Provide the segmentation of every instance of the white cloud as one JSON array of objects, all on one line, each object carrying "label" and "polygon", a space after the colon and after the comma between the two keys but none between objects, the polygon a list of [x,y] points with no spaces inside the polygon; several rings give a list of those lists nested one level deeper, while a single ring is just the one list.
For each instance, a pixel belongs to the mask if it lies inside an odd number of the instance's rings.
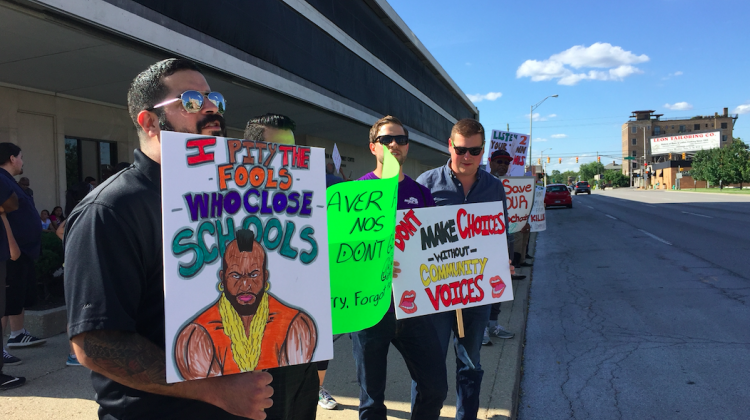
[{"label": "white cloud", "polygon": [[743,114],[750,113],[750,104],[744,104],[736,107],[733,111],[733,113],[739,114]]},{"label": "white cloud", "polygon": [[568,136],[565,134],[555,134],[551,135],[551,138],[565,138]]},{"label": "white cloud", "polygon": [[694,106],[686,102],[676,102],[678,103],[670,104],[665,104],[664,107],[671,110],[680,110],[678,111],[687,110],[691,110]]},{"label": "white cloud", "polygon": [[662,78],[662,80],[667,80],[673,77],[675,77],[683,75],[683,72],[681,71],[676,71],[676,72],[668,74],[667,76]]},{"label": "white cloud", "polygon": [[[550,114],[546,116],[541,116],[540,113],[534,113],[532,117],[533,122],[534,121],[546,121],[550,118],[553,118],[558,116],[555,114]],[[524,118],[529,118],[529,114],[525,114]]]},{"label": "white cloud", "polygon": [[548,141],[547,139],[543,138],[536,138],[532,140],[535,142],[544,142]]},{"label": "white cloud", "polygon": [[[545,60],[526,60],[517,70],[517,78],[528,77],[533,81],[547,81],[559,78],[558,84],[565,85],[574,85],[583,80],[622,81],[625,77],[643,72],[632,65],[649,61],[649,57],[644,54],[639,56],[618,46],[613,46],[608,43],[595,43],[588,47],[580,46],[575,46],[565,51],[551,56]],[[588,68],[600,68],[608,70],[591,70],[587,72],[575,73],[571,68],[575,69]]]},{"label": "white cloud", "polygon": [[483,100],[494,101],[502,96],[502,92],[491,92],[484,94],[468,94],[467,96],[472,102],[477,103],[483,101]]}]

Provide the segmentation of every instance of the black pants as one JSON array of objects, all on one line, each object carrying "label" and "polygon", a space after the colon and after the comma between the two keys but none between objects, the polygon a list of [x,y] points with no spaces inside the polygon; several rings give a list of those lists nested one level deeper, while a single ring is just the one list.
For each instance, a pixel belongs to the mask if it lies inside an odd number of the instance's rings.
[{"label": "black pants", "polygon": [[308,363],[306,364],[269,369],[268,372],[274,377],[271,385],[274,391],[272,398],[273,406],[265,410],[268,420],[312,420],[316,418],[318,398],[319,382],[316,363]]},{"label": "black pants", "polygon": [[6,263],[6,270],[7,274],[6,279],[6,303],[4,313],[5,316],[19,315],[24,308],[28,308],[34,305],[37,299],[36,284],[36,276],[34,260],[25,254],[22,254],[16,261],[8,260]]},{"label": "black pants", "polygon": [[[6,261],[1,261],[0,264],[0,313],[4,313],[6,305]],[[4,364],[2,357],[0,357],[0,373],[2,373],[3,364]],[[0,336],[3,336],[2,326],[0,323]]]}]

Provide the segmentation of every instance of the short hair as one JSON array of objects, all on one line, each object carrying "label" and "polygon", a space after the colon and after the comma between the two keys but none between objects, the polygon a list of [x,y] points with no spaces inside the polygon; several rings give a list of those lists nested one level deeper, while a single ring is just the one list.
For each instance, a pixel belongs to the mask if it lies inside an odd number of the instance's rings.
[{"label": "short hair", "polygon": [[13,143],[8,142],[0,143],[0,165],[3,165],[9,162],[11,157],[17,157],[21,152],[21,148],[17,145]]},{"label": "short hair", "polygon": [[139,134],[142,130],[137,120],[140,112],[151,108],[164,100],[167,93],[167,87],[163,84],[163,79],[179,71],[190,70],[200,72],[199,68],[191,61],[185,59],[169,58],[158,62],[152,65],[135,77],[131,83],[127,96],[128,110],[132,120]]},{"label": "short hair", "polygon": [[334,174],[335,172],[335,164],[331,162],[328,162],[326,165],[326,174]]},{"label": "short hair", "polygon": [[480,133],[482,141],[484,144],[485,136],[485,132],[483,127],[481,123],[475,119],[469,118],[464,118],[455,123],[451,131],[450,137],[452,140],[455,134],[459,134],[465,137],[470,137]]},{"label": "short hair", "polygon": [[375,143],[377,136],[377,134],[382,126],[389,124],[394,124],[398,125],[402,127],[407,138],[409,134],[408,131],[401,121],[397,118],[391,115],[387,115],[374,123],[369,132],[369,143]]},{"label": "short hair", "polygon": [[289,130],[293,132],[296,130],[296,123],[289,117],[279,114],[267,113],[267,114],[250,119],[247,123],[244,135],[244,140],[260,141],[264,141],[264,132],[266,127],[268,127],[283,130]]},{"label": "short hair", "polygon": [[[258,242],[254,231],[247,229],[240,229],[235,232],[235,240],[237,244],[239,252],[253,252],[254,244]],[[268,256],[264,249],[261,246],[260,248],[263,253],[263,267],[264,271],[267,270],[267,264]],[[228,264],[226,258],[226,250],[222,256],[222,271],[226,271]],[[228,250],[228,247],[224,248]]]}]

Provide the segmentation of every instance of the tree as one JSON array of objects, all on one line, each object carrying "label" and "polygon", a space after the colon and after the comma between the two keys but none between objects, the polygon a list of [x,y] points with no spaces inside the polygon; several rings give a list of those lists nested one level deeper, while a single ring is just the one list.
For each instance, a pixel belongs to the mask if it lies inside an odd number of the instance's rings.
[{"label": "tree", "polygon": [[612,185],[612,186],[623,187],[629,186],[629,178],[624,175],[620,170],[607,170],[604,174],[603,178],[604,178],[605,182]]},{"label": "tree", "polygon": [[580,165],[579,171],[581,180],[586,180],[592,183],[595,175],[598,174],[603,174],[605,171],[604,166],[599,162],[593,162],[589,163]]},{"label": "tree", "polygon": [[750,182],[750,150],[748,150],[748,145],[743,142],[740,138],[735,138],[732,144],[723,150],[723,159],[724,165],[723,172],[724,182],[728,184],[739,183],[741,189],[744,182]]},{"label": "tree", "polygon": [[554,170],[551,172],[550,179],[550,183],[560,183],[562,182],[562,178],[561,173],[559,170]]}]

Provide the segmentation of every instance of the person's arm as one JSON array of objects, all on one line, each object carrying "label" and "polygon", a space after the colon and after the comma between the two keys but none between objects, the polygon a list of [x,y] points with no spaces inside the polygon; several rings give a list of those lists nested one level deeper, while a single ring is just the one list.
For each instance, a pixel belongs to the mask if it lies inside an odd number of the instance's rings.
[{"label": "person's arm", "polygon": [[8,242],[9,246],[10,256],[11,260],[15,261],[21,256],[21,252],[19,247],[15,239],[11,228],[7,219],[7,216],[3,206],[0,206],[0,217],[2,220],[5,229]]},{"label": "person's arm", "polygon": [[308,314],[300,312],[290,324],[285,345],[286,354],[281,354],[281,365],[287,365],[305,363],[310,363],[317,345],[317,329],[315,324]]},{"label": "person's arm", "polygon": [[343,180],[346,181],[350,181],[350,179],[348,179],[343,170],[344,169],[340,167],[339,169],[339,173],[340,173]]},{"label": "person's arm", "polygon": [[58,237],[62,240],[64,239],[64,235],[65,225],[66,224],[65,220],[63,220],[56,229],[55,232]]},{"label": "person's arm", "polygon": [[19,204],[18,197],[15,192],[12,192],[8,199],[4,202],[2,203],[2,207],[6,213],[10,213],[18,209],[19,208]]},{"label": "person's arm", "polygon": [[259,420],[267,418],[264,410],[272,405],[271,397],[274,391],[269,385],[273,378],[266,372],[250,372],[171,384],[166,383],[166,364],[164,351],[143,336],[133,332],[106,330],[95,330],[82,333],[72,338],[73,347],[79,361],[82,365],[123,385],[146,392],[169,396],[198,400],[217,406],[232,414]]}]

